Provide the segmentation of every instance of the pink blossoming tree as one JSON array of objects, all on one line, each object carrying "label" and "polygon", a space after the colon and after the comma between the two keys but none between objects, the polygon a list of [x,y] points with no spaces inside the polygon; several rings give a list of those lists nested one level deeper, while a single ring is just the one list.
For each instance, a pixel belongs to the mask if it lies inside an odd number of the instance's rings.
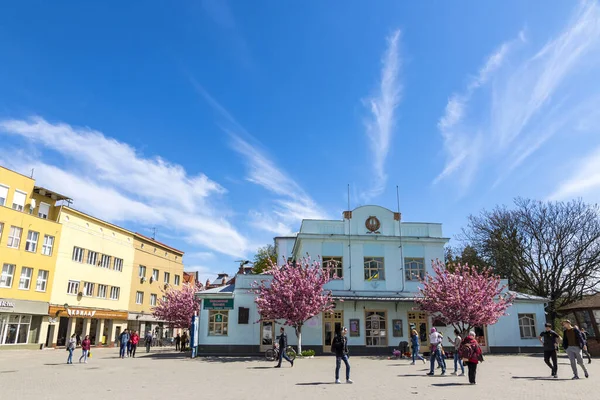
[{"label": "pink blossoming tree", "polygon": [[334,307],[334,302],[330,291],[325,291],[324,286],[330,279],[330,272],[327,268],[323,269],[318,261],[312,262],[310,258],[305,258],[297,261],[295,265],[289,262],[281,266],[272,265],[263,273],[272,275],[272,279],[265,279],[260,282],[254,282],[253,290],[257,295],[255,302],[258,308],[261,320],[284,320],[285,325],[292,326],[295,330],[298,340],[298,352],[302,353],[301,341],[302,327],[306,321],[322,312],[331,312]]},{"label": "pink blossoming tree", "polygon": [[171,327],[178,328],[182,328],[186,329],[190,327],[192,318],[199,309],[199,303],[194,294],[203,287],[199,285],[184,284],[181,289],[176,289],[172,287],[168,287],[163,293],[166,299],[165,300],[159,299],[156,307],[153,308],[153,316],[158,319],[167,322]]},{"label": "pink blossoming tree", "polygon": [[447,270],[443,263],[437,260],[432,263],[434,275],[427,275],[419,290],[422,297],[416,300],[420,309],[433,314],[445,324],[451,325],[462,333],[467,332],[477,326],[491,325],[497,322],[500,317],[506,315],[506,311],[512,304],[514,297],[503,290],[507,287],[502,285],[499,276],[493,274],[488,267],[481,268],[464,264],[456,264],[452,271]]}]

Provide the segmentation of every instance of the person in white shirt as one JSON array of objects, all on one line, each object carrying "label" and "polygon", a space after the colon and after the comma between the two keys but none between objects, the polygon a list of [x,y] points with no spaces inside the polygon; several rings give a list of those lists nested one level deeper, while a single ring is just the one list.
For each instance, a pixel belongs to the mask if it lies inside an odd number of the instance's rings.
[{"label": "person in white shirt", "polygon": [[444,376],[446,372],[445,364],[441,358],[441,352],[439,346],[443,339],[441,335],[437,332],[436,328],[431,328],[430,341],[430,372],[426,375],[432,376],[434,375],[435,365],[437,359],[438,364],[442,366],[442,371],[441,375]]},{"label": "person in white shirt", "polygon": [[458,371],[458,366],[460,365],[461,370],[461,374],[458,376],[464,376],[464,365],[458,353],[458,350],[462,341],[462,337],[461,339],[460,332],[456,329],[455,328],[454,333],[456,336],[453,341],[450,337],[448,340],[453,344],[454,348],[454,370],[453,375],[456,375]]}]

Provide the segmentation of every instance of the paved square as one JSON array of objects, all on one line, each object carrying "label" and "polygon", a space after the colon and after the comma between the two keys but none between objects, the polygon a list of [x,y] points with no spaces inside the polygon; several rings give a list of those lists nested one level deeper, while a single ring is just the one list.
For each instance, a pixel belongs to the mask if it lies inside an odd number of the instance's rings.
[{"label": "paved square", "polygon": [[[282,399],[374,399],[423,398],[441,400],[453,400],[462,398],[528,400],[538,399],[599,398],[600,359],[588,366],[592,378],[571,381],[571,370],[566,358],[559,358],[559,380],[548,378],[550,372],[540,356],[488,356],[478,372],[478,386],[468,386],[466,378],[451,376],[426,377],[427,368],[421,363],[412,367],[407,360],[392,360],[364,357],[351,357],[353,385],[333,385],[335,359],[331,357],[297,360],[293,369],[286,365],[281,369],[272,369],[273,363],[257,359],[233,358],[188,359],[175,352],[141,353],[137,359],[118,359],[118,349],[92,350],[93,357],[88,364],[76,364],[81,351],[77,350],[74,365],[65,365],[67,352],[63,350],[29,351],[0,351],[0,398],[13,400],[46,399],[161,399],[173,398],[182,399],[210,398],[231,399],[273,398]],[[345,371],[342,365],[341,377]]]}]

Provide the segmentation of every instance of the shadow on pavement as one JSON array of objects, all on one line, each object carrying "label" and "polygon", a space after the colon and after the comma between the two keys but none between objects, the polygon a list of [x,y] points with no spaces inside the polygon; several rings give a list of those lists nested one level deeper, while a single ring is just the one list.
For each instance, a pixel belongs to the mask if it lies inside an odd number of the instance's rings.
[{"label": "shadow on pavement", "polygon": [[[430,376],[429,376],[424,373],[422,374],[406,374],[398,375],[398,377],[417,377],[430,378]],[[441,375],[438,375],[438,377],[441,377]]]},{"label": "shadow on pavement", "polygon": [[[201,356],[197,358],[203,362],[218,363],[228,363],[249,362],[253,362],[257,361],[264,360],[264,358],[258,357],[214,357],[209,356],[203,357]],[[272,362],[275,363],[275,361]]]},{"label": "shadow on pavement", "polygon": [[158,359],[183,359],[190,358],[190,353],[172,352],[174,353],[168,352],[164,352],[162,353],[146,353],[142,355],[137,356],[136,358],[142,358],[147,359],[145,358]]},{"label": "shadow on pavement", "polygon": [[307,383],[298,383],[295,385],[302,386],[309,386],[326,385],[332,385],[336,383],[332,382],[309,382]]},{"label": "shadow on pavement", "polygon": [[561,381],[572,380],[565,378],[559,379],[548,377],[525,377],[513,376],[512,379],[535,380],[533,381]]},{"label": "shadow on pavement", "polygon": [[264,369],[275,369],[275,367],[273,366],[262,366],[260,367],[247,367],[247,369],[255,369],[259,370]]},{"label": "shadow on pavement", "polygon": [[445,387],[462,386],[470,386],[470,384],[468,383],[439,383],[437,384],[432,384],[432,386],[441,387]]}]

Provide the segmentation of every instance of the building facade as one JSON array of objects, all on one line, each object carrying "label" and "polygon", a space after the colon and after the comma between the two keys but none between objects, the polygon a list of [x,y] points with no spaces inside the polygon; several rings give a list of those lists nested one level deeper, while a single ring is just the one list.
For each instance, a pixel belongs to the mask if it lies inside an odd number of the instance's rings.
[{"label": "building facade", "polygon": [[0,167],[0,265],[2,269],[0,277],[0,348],[39,348],[46,340],[49,323],[48,310],[55,272],[55,267],[61,236],[62,225],[57,222],[60,208],[57,204],[69,198],[35,185],[35,181],[28,177],[7,169]]},{"label": "building facade", "polygon": [[[432,260],[444,260],[444,246],[449,240],[443,236],[441,223],[402,223],[400,214],[377,206],[366,206],[344,212],[344,219],[339,221],[303,220],[299,234],[294,237],[275,238],[279,264],[288,259],[297,260],[307,255],[314,259],[318,258],[333,266],[333,279],[325,287],[333,293],[336,308],[332,314],[318,315],[306,322],[302,332],[303,349],[312,349],[319,353],[328,353],[335,330],[345,326],[349,329],[349,346],[353,354],[389,354],[403,342],[409,342],[409,332],[413,328],[418,331],[425,349],[430,328],[435,326],[444,331],[452,329],[439,324],[433,317],[416,309],[419,282],[431,269]],[[270,277],[238,274],[234,284],[198,292],[198,298],[202,300],[198,354],[258,354],[273,345],[274,332],[278,332],[280,321],[267,321],[257,322],[260,318],[254,302],[255,295],[250,291],[253,281]],[[544,323],[544,299],[518,294],[507,316],[493,326],[477,328],[479,342],[487,352],[516,352],[541,350],[537,337]],[[296,336],[291,328],[287,327],[290,344],[296,344]]]},{"label": "building facade", "polygon": [[164,297],[164,291],[170,288],[179,289],[183,284],[183,258],[184,252],[135,232],[134,236],[134,250],[133,263],[134,267],[131,271],[131,288],[129,302],[128,327],[141,333],[152,332],[156,337],[170,339],[173,335],[173,330],[166,325],[164,321],[159,321],[152,316],[152,308],[156,306],[158,301]]},{"label": "building facade", "polygon": [[89,334],[93,345],[101,345],[112,346],[119,335],[127,326],[134,262],[134,235],[129,231],[69,207],[60,207],[58,220],[62,227],[61,241],[57,249],[58,253],[48,314],[51,320],[46,346],[63,346],[71,335],[75,334],[82,338]]}]

